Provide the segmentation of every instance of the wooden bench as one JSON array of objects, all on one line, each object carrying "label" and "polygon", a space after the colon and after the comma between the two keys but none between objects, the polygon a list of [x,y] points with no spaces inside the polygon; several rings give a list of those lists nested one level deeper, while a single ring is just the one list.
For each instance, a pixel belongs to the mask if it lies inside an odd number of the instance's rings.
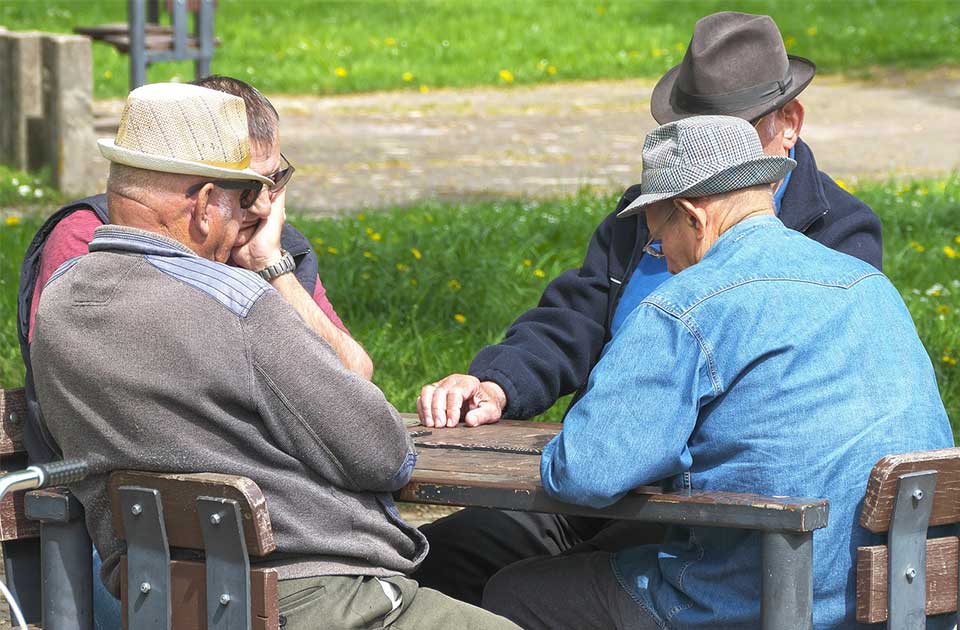
[{"label": "wooden bench", "polygon": [[[124,627],[146,630],[242,629],[279,630],[276,570],[250,567],[250,557],[261,558],[275,550],[266,501],[252,480],[236,476],[209,474],[172,475],[118,470],[109,477],[114,528],[127,542],[127,553],[121,562],[121,590]],[[38,491],[9,493],[0,504],[0,533],[8,585],[34,629],[92,630],[92,549],[79,502],[62,487]],[[22,469],[26,460],[21,438],[26,412],[25,390],[0,390],[0,460],[5,470]],[[189,560],[176,557],[193,551]]]},{"label": "wooden bench", "polygon": [[958,536],[927,538],[928,527],[954,525],[960,521],[960,448],[953,448],[886,456],[876,464],[868,480],[860,521],[861,526],[873,533],[887,533],[887,545],[860,547],[857,552],[857,620],[863,623],[888,622],[888,628],[912,630],[925,628],[927,616],[958,611]]},{"label": "wooden bench", "polygon": [[[121,53],[130,54],[130,81],[129,86],[131,90],[146,83],[146,73],[148,65],[158,62],[184,60],[194,60],[196,79],[208,76],[215,46],[220,44],[214,36],[213,18],[216,4],[215,0],[167,0],[167,9],[171,16],[171,26],[159,24],[159,0],[128,0],[128,22],[124,24],[112,24],[75,28],[74,32],[85,35],[113,46]],[[188,14],[193,14],[194,28],[192,33],[188,32]]]}]

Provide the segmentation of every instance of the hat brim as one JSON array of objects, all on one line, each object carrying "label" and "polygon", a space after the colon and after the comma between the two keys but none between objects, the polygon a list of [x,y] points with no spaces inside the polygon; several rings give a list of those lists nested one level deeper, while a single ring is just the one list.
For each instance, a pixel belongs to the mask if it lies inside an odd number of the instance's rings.
[{"label": "hat brim", "polygon": [[189,161],[147,153],[118,146],[113,139],[98,139],[98,146],[101,153],[107,160],[133,167],[158,172],[206,177],[229,180],[252,181],[257,181],[267,185],[273,185],[272,180],[249,168],[237,169]]},{"label": "hat brim", "polygon": [[681,66],[677,65],[666,72],[655,87],[651,96],[651,114],[660,125],[692,116],[708,114],[713,115],[728,115],[752,121],[778,109],[798,96],[814,78],[816,67],[812,61],[798,56],[788,55],[788,63],[793,79],[790,90],[774,99],[739,111],[722,111],[705,112],[683,111],[675,109],[671,102],[671,97]]},{"label": "hat brim", "polygon": [[705,177],[697,181],[692,181],[681,190],[643,194],[639,196],[618,214],[618,218],[623,218],[640,213],[648,206],[659,201],[680,197],[695,198],[739,190],[762,184],[771,184],[781,180],[796,166],[796,162],[790,158],[775,156],[765,156],[743,162]]}]

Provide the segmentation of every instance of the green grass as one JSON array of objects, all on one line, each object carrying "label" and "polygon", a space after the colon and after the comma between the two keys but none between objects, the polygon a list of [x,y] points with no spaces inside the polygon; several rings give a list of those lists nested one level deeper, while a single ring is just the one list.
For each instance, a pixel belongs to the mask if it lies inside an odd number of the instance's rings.
[{"label": "green grass", "polygon": [[[426,205],[334,220],[293,220],[313,241],[319,255],[320,272],[334,307],[369,352],[376,365],[375,380],[399,409],[412,411],[420,386],[452,372],[465,370],[474,354],[484,345],[496,342],[516,315],[535,304],[547,281],[565,269],[579,264],[593,228],[612,208],[616,198],[583,194],[569,199],[524,203],[512,201],[445,205]],[[884,226],[885,269],[905,299],[935,367],[945,405],[955,427],[960,428],[960,238],[956,216],[960,203],[960,180],[948,179],[907,183],[870,184],[855,192],[880,213]],[[14,321],[16,284],[20,257],[41,219],[28,218],[13,226],[0,222],[0,386],[11,387],[23,382]],[[558,404],[546,416],[559,419],[566,404]]]},{"label": "green grass", "polygon": [[[717,10],[738,10],[770,14],[778,21],[791,53],[814,59],[822,72],[868,74],[873,67],[921,68],[960,63],[960,10],[954,0],[762,1],[509,0],[402,0],[384,1],[229,0],[218,3],[215,31],[223,43],[214,56],[213,71],[246,79],[268,93],[322,94],[377,90],[542,83],[567,80],[639,77],[656,78],[682,58],[696,19]],[[126,12],[124,0],[0,0],[0,25],[17,30],[69,31],[75,26],[125,21]],[[99,98],[127,94],[127,58],[105,44],[94,44],[95,93]],[[164,63],[150,69],[150,81],[192,78],[192,65]]]}]

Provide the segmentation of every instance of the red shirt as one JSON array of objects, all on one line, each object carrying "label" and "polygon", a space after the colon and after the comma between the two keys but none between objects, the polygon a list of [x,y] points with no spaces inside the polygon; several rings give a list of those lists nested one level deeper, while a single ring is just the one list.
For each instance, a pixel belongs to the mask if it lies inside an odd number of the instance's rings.
[{"label": "red shirt", "polygon": [[[103,224],[92,210],[79,210],[72,213],[58,223],[51,232],[41,252],[40,265],[36,286],[31,302],[28,335],[28,341],[32,341],[32,336],[37,308],[44,287],[52,274],[67,260],[88,253],[88,246],[93,237],[95,229]],[[325,290],[318,276],[312,298],[334,325],[344,332],[350,334],[326,296]]]}]

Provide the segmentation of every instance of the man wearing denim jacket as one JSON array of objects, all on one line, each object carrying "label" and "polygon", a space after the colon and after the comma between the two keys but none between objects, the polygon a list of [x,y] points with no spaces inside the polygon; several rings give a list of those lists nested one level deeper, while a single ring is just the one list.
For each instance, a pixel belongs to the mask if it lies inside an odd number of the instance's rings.
[{"label": "man wearing denim jacket", "polygon": [[[603,348],[644,297],[670,275],[662,261],[641,251],[649,236],[642,216],[617,216],[642,192],[639,184],[627,188],[613,213],[604,219],[592,236],[581,267],[563,273],[547,286],[537,306],[519,316],[499,343],[481,349],[465,374],[454,374],[423,387],[418,406],[422,422],[432,427],[456,426],[461,420],[471,427],[505,418],[529,418],[547,411],[560,397],[574,392],[574,401],[581,395]],[[816,74],[812,61],[787,54],[778,27],[769,16],[722,12],[699,19],[682,63],[665,74],[653,91],[650,112],[661,125],[691,115],[724,113],[750,121],[757,129],[766,154],[793,158],[798,166],[775,185],[775,211],[784,225],[828,247],[861,259],[881,270],[881,227],[879,218],[865,204],[840,188],[828,174],[819,171],[811,148],[800,139],[805,111],[798,98]],[[466,601],[479,603],[486,579],[511,562],[536,555],[561,553],[579,544],[618,544],[604,521],[561,515],[523,513],[469,508],[423,527],[433,550],[417,574],[420,581]]]},{"label": "man wearing denim jacket", "polygon": [[[689,118],[654,129],[643,147],[643,192],[622,214],[644,213],[651,232],[645,252],[665,260],[673,276],[645,297],[604,349],[585,391],[567,415],[562,432],[544,448],[540,471],[545,490],[556,499],[597,508],[609,506],[635,487],[670,478],[689,488],[773,495],[825,497],[830,501],[830,525],[814,534],[814,623],[817,628],[855,628],[855,548],[875,543],[858,522],[859,505],[872,466],[889,453],[952,447],[952,435],[929,358],[895,286],[871,265],[829,249],[785,227],[776,216],[769,186],[796,165],[790,158],[765,156],[755,130],[740,118],[715,116]],[[521,561],[499,572],[487,583],[483,605],[529,629],[754,628],[759,626],[760,547],[758,533],[731,529],[671,527],[662,544],[639,546],[618,551],[589,551]]]}]

